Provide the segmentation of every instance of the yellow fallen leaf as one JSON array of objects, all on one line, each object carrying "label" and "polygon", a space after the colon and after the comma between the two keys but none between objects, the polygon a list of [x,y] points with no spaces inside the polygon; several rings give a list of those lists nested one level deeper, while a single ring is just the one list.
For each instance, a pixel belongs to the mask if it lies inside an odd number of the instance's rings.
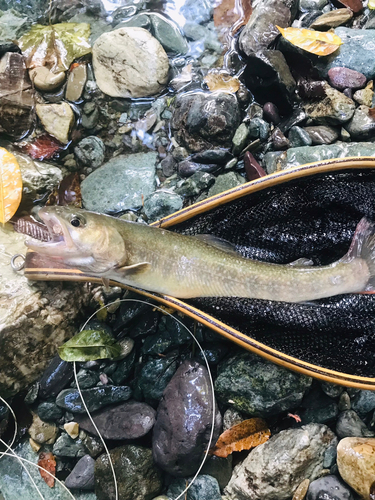
[{"label": "yellow fallen leaf", "polygon": [[375,9],[375,0],[369,0],[368,3],[368,8],[371,9]]},{"label": "yellow fallen leaf", "polygon": [[233,426],[221,434],[214,448],[210,450],[210,454],[225,458],[235,451],[247,450],[257,446],[267,441],[271,434],[265,421],[260,418],[251,418]]},{"label": "yellow fallen leaf", "polygon": [[289,42],[298,47],[309,52],[319,56],[325,56],[330,54],[337,50],[339,46],[343,43],[340,37],[331,32],[322,32],[301,28],[282,28],[277,26],[280,32]]},{"label": "yellow fallen leaf", "polygon": [[13,154],[9,153],[5,148],[0,148],[0,222],[3,223],[7,222],[15,213],[21,201],[22,195],[22,179],[20,169],[17,161]]},{"label": "yellow fallen leaf", "polygon": [[204,80],[208,87],[210,91],[217,91],[230,93],[234,93],[238,91],[240,86],[239,78],[233,77],[227,73],[219,70],[213,69],[205,76]]}]

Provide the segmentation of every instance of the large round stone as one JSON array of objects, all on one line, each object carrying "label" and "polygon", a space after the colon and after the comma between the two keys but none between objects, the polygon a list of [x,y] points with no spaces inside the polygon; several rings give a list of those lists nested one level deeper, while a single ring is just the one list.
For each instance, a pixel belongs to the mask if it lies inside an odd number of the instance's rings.
[{"label": "large round stone", "polygon": [[114,97],[130,98],[151,96],[161,91],[168,81],[169,60],[161,44],[146,29],[135,27],[128,27],[115,30],[101,35],[93,46],[93,62],[96,81],[99,87],[104,93]]}]

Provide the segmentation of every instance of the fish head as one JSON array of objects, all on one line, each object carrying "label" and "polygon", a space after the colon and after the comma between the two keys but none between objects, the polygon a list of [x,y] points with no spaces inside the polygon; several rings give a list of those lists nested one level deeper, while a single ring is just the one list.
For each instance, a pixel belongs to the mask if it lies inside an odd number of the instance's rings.
[{"label": "fish head", "polygon": [[126,258],[124,241],[116,226],[117,220],[108,216],[71,207],[61,206],[48,206],[42,208],[39,212],[40,217],[47,227],[50,237],[49,241],[41,241],[34,239],[27,240],[25,243],[30,249],[53,258],[60,259],[65,265],[97,273],[103,273],[108,270],[122,265]]}]

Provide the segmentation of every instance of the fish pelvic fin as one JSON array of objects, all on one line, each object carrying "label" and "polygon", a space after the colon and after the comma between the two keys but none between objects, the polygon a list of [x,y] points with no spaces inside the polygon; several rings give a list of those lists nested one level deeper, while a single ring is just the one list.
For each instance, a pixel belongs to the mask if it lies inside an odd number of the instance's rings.
[{"label": "fish pelvic fin", "polygon": [[346,255],[340,260],[343,262],[349,262],[356,258],[360,258],[366,261],[370,275],[367,285],[363,292],[375,292],[375,224],[364,217],[359,222],[355,231],[351,245]]},{"label": "fish pelvic fin", "polygon": [[150,269],[151,265],[150,263],[146,262],[141,262],[143,263],[132,264],[134,265],[120,267],[120,268],[116,269],[116,272],[122,275],[123,277],[127,277],[134,276],[138,274],[142,273]]}]

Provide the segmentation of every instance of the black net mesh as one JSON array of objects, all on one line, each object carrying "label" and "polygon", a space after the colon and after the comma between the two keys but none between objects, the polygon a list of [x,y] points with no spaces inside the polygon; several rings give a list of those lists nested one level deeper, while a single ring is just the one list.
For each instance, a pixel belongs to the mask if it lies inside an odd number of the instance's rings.
[{"label": "black net mesh", "polygon": [[[288,263],[303,257],[310,259],[317,265],[326,265],[342,257],[348,251],[356,226],[363,216],[375,221],[375,172],[363,170],[351,171],[316,175],[270,188],[224,205],[175,226],[173,230],[186,234],[212,234],[234,243],[241,254],[250,258],[277,263]],[[375,376],[375,295],[348,294],[319,300],[312,304],[297,304],[238,298],[205,298],[190,300],[188,302],[253,338],[284,353],[323,367],[354,375]]]}]

